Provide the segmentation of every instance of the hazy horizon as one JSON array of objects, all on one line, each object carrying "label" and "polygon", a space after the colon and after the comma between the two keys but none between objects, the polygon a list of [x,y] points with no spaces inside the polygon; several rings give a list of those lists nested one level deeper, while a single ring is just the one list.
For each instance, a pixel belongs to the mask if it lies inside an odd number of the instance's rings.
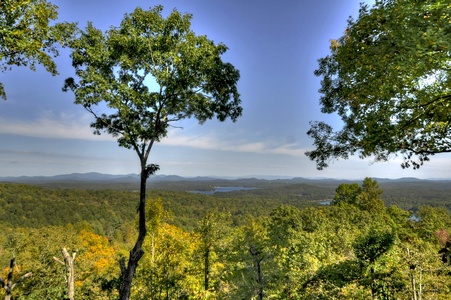
[{"label": "hazy horizon", "polygon": [[[262,175],[253,175],[251,174],[237,177],[233,176],[208,175],[188,176],[183,176],[175,174],[156,174],[149,177],[150,181],[153,178],[176,177],[184,179],[209,178],[214,179],[234,180],[241,179],[252,179],[250,178],[269,180],[287,180],[299,178],[311,180],[362,180],[365,178],[347,178],[315,177],[290,176]],[[28,178],[48,178],[48,179],[60,177],[74,177],[79,176],[87,178],[91,176],[116,178],[134,176],[139,180],[139,173],[114,174],[95,172],[79,173],[75,172],[71,173],[50,175],[43,175],[29,176],[25,175],[19,176],[0,176],[0,179],[11,178],[11,179]],[[429,178],[407,177],[392,178],[382,177],[370,177],[376,179],[397,180],[402,179],[425,180],[451,180],[451,178],[435,178],[433,177]]]}]

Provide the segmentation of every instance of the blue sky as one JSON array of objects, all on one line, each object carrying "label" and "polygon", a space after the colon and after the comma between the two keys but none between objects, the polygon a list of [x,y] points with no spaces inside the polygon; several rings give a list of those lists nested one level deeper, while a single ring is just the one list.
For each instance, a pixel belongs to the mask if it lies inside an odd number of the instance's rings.
[{"label": "blue sky", "polygon": [[[123,15],[138,6],[145,9],[161,3],[168,14],[174,7],[184,13],[193,13],[192,28],[198,34],[206,35],[217,43],[222,42],[230,48],[223,58],[242,72],[239,84],[244,114],[236,123],[209,121],[202,125],[193,120],[186,120],[177,125],[184,129],[173,128],[167,138],[153,148],[150,161],[161,166],[160,174],[175,174],[183,176],[281,176],[348,178],[380,177],[391,178],[407,177],[430,178],[450,178],[450,155],[433,156],[431,162],[418,171],[400,169],[400,159],[395,157],[391,162],[372,164],[370,159],[361,160],[356,157],[333,163],[327,170],[317,171],[314,164],[303,153],[312,148],[312,141],[306,134],[311,120],[322,120],[340,127],[339,119],[334,115],[321,115],[318,98],[319,79],[313,75],[318,59],[329,53],[329,40],[340,37],[344,31],[348,17],[357,15],[360,1],[346,0],[290,0],[280,1],[194,0],[150,1],[132,0],[126,1],[82,0],[76,1],[54,0],[59,9],[59,20],[75,21],[84,28],[89,20],[97,27],[105,30],[110,26],[119,25]],[[114,139],[105,134],[98,136],[93,135],[89,125],[92,120],[88,113],[73,103],[73,94],[60,92],[64,79],[74,74],[67,50],[57,60],[60,75],[52,76],[40,68],[35,72],[20,67],[0,75],[9,100],[0,102],[0,176],[43,175],[94,172],[117,174],[139,173],[138,157],[133,151],[119,148]]]}]

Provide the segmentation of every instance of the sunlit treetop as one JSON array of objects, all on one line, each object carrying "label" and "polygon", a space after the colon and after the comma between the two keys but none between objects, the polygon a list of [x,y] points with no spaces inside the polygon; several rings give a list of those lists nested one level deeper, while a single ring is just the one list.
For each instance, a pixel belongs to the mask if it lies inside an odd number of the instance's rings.
[{"label": "sunlit treetop", "polygon": [[[49,72],[54,75],[57,74],[57,68],[53,58],[59,55],[59,46],[66,45],[69,39],[75,31],[75,24],[63,22],[51,24],[58,16],[56,6],[44,0],[2,0],[0,3],[0,72],[4,72],[11,69],[14,66],[26,66],[35,71],[37,65],[41,65]],[[0,97],[6,100],[6,95],[2,84],[0,82]]]},{"label": "sunlit treetop", "polygon": [[[171,123],[186,118],[194,117],[201,123],[214,117],[222,121],[228,118],[234,121],[241,115],[240,97],[236,84],[240,77],[239,72],[229,63],[222,61],[221,57],[228,48],[222,44],[216,44],[205,36],[197,35],[190,29],[192,16],[188,14],[180,14],[176,9],[166,18],[162,17],[163,6],[158,6],[149,10],[138,8],[132,13],[126,15],[119,27],[112,27],[104,33],[89,24],[80,37],[71,46],[74,50],[72,54],[73,63],[79,81],[70,77],[64,86],[75,92],[75,103],[82,105],[95,115],[97,121],[92,124],[97,133],[104,130],[118,137],[119,145],[129,148],[135,148],[140,142],[158,141],[167,134],[167,130]],[[100,115],[95,107],[104,102],[113,113]]]},{"label": "sunlit treetop", "polygon": [[323,122],[312,122],[308,133],[314,140],[315,149],[306,153],[308,157],[316,162],[318,170],[327,167],[331,160],[340,158],[347,159],[350,155],[357,154],[362,158],[371,157],[376,161],[385,161],[397,155],[404,157],[403,168],[409,167],[418,168],[433,155],[439,153],[451,152],[451,131],[450,127],[451,115],[451,5],[448,1],[382,0],[377,2],[372,7],[362,3],[357,20],[349,19],[347,28],[342,37],[331,41],[330,54],[319,60],[319,68],[315,71],[316,75],[322,78],[320,91],[322,95],[320,101],[323,113],[338,113],[344,124],[342,130],[336,131],[329,125]]}]

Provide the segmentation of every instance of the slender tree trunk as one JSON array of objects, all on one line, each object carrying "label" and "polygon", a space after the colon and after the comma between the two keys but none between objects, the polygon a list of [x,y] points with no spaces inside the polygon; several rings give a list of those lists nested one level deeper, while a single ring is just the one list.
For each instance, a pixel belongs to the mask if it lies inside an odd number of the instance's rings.
[{"label": "slender tree trunk", "polygon": [[[416,288],[417,285],[415,276],[415,272],[416,266],[414,263],[410,263],[409,269],[410,269],[411,282],[413,295],[412,300],[419,300],[417,296],[418,294]],[[409,260],[410,261],[411,259],[411,255],[410,250],[411,249],[407,248],[407,252]],[[421,300],[421,295],[420,298]]]},{"label": "slender tree trunk", "polygon": [[128,263],[126,268],[122,268],[121,273],[121,283],[119,292],[120,296],[119,300],[129,300],[133,277],[134,277],[138,263],[144,253],[142,246],[147,233],[146,226],[146,218],[145,214],[146,202],[146,182],[149,174],[146,168],[145,164],[142,163],[141,169],[140,182],[140,200],[138,208],[139,220],[138,236],[135,244],[133,248],[130,252]]},{"label": "slender tree trunk", "polygon": [[55,257],[54,256],[54,260],[66,267],[67,274],[66,277],[68,292],[68,299],[70,300],[74,300],[75,298],[75,289],[74,282],[75,280],[74,263],[76,255],[76,251],[70,256],[66,248],[62,247],[62,253],[64,260],[64,262],[59,259]]},{"label": "slender tree trunk", "polygon": [[7,280],[5,288],[5,300],[10,300],[12,296],[11,295],[13,287],[12,276],[13,278],[13,271],[15,264],[15,258],[12,258],[10,262],[10,268],[8,273]]},{"label": "slender tree trunk", "polygon": [[209,266],[210,260],[209,261],[210,255],[210,249],[208,246],[205,250],[204,257],[204,289],[207,290],[209,289],[209,285],[210,269],[210,264]]},{"label": "slender tree trunk", "polygon": [[417,294],[418,295],[416,288],[417,285],[415,276],[414,272],[414,268],[413,270],[411,266],[411,282],[413,294],[413,296],[412,300],[418,300]]},{"label": "slender tree trunk", "polygon": [[415,278],[414,274],[412,272],[411,277],[411,281],[413,293],[413,300],[418,300],[417,297],[416,285]]},{"label": "slender tree trunk", "polygon": [[152,254],[151,252],[151,257],[152,267],[154,266],[155,262],[155,232],[152,232],[151,248]]},{"label": "slender tree trunk", "polygon": [[257,293],[258,297],[259,300],[263,300],[264,296],[264,291],[263,286],[264,288],[263,276],[261,268],[261,263],[262,259],[259,256],[259,252],[255,246],[256,245],[251,245],[250,248],[250,252],[253,257],[254,261],[254,265],[257,273],[257,279],[258,289]]},{"label": "slender tree trunk", "polygon": [[375,271],[373,266],[372,265],[370,269],[371,275],[371,289],[372,299],[374,300],[378,300],[378,298],[376,286]]},{"label": "slender tree trunk", "polygon": [[419,277],[420,275],[419,282],[420,280],[419,284],[418,299],[418,300],[422,300],[422,271],[420,268],[420,273]]},{"label": "slender tree trunk", "polygon": [[65,260],[68,267],[67,273],[68,273],[67,279],[68,289],[68,296],[69,300],[74,300],[74,295],[75,291],[74,284],[74,262],[76,253],[74,252],[72,256],[72,258],[69,254],[66,249],[67,248],[63,248],[62,251]]}]

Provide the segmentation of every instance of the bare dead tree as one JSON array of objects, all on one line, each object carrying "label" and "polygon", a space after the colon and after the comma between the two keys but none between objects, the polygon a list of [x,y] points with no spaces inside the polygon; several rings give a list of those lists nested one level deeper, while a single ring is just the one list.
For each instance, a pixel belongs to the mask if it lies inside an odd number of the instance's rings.
[{"label": "bare dead tree", "polygon": [[74,263],[76,255],[76,252],[72,253],[72,257],[68,252],[67,249],[63,247],[62,250],[64,261],[61,260],[55,257],[53,257],[55,261],[56,261],[66,267],[66,279],[68,291],[68,299],[71,300],[75,300],[74,295],[75,291],[74,284]]},{"label": "bare dead tree", "polygon": [[0,283],[1,287],[5,289],[5,300],[11,300],[12,298],[12,291],[15,287],[16,285],[20,283],[27,278],[32,276],[32,272],[29,272],[20,277],[14,284],[13,280],[13,276],[14,268],[16,264],[15,258],[12,258],[10,262],[10,268],[7,277],[6,282],[1,276],[0,279]]}]

